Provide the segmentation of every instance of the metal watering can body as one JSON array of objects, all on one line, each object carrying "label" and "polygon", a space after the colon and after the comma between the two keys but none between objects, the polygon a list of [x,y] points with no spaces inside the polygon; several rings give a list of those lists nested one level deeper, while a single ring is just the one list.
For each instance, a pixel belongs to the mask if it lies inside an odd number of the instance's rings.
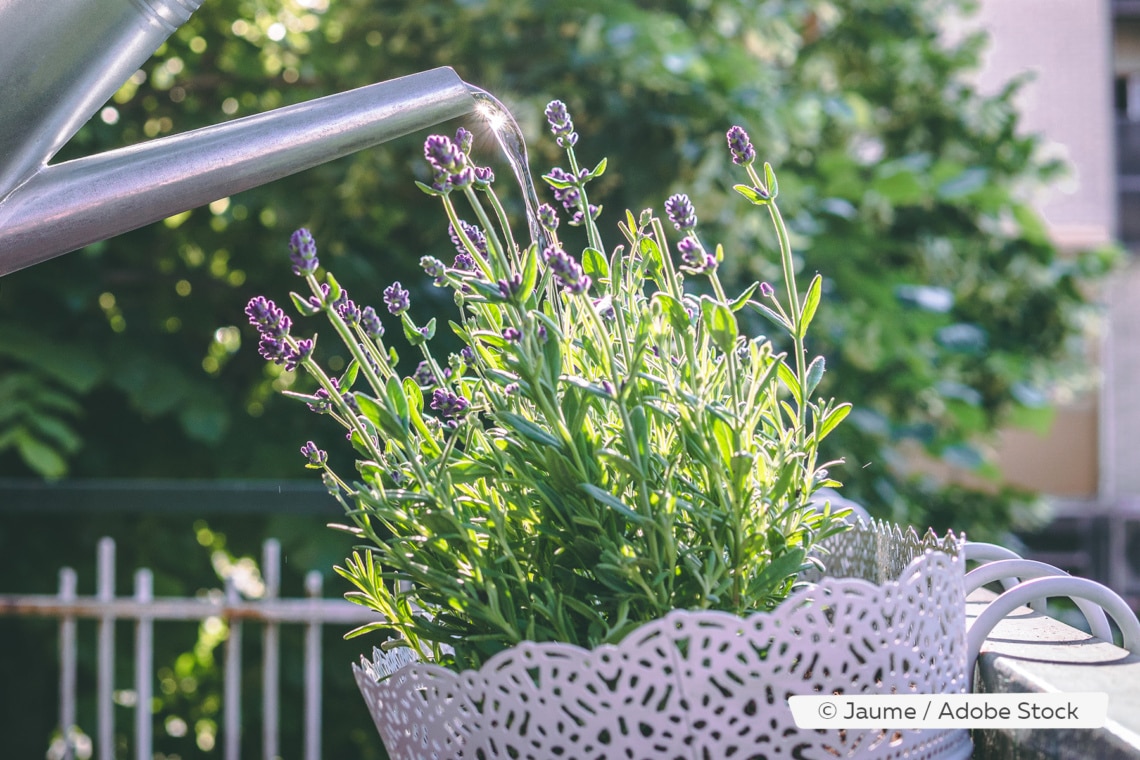
[{"label": "metal watering can body", "polygon": [[472,89],[449,68],[436,69],[192,131],[54,165],[48,161],[201,4],[199,0],[0,0],[0,149],[0,276],[181,212],[473,111]]}]

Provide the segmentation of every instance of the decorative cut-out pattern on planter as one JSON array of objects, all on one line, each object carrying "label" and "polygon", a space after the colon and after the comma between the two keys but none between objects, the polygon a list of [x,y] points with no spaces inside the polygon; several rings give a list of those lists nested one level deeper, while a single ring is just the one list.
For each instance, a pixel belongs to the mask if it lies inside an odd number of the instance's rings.
[{"label": "decorative cut-out pattern on planter", "polygon": [[[407,649],[375,654],[353,672],[393,760],[429,758],[606,758],[905,758],[968,757],[972,749],[967,731],[878,731],[800,730],[793,721],[786,697],[798,694],[960,693],[967,691],[964,571],[955,540],[876,526],[851,531],[830,545],[829,566],[860,577],[825,577],[798,592],[773,611],[743,619],[721,612],[677,611],[637,629],[617,645],[588,650],[563,644],[526,642],[494,656],[480,670],[456,673],[434,665],[412,662]],[[865,579],[889,573],[895,565],[903,569],[880,585]]]}]

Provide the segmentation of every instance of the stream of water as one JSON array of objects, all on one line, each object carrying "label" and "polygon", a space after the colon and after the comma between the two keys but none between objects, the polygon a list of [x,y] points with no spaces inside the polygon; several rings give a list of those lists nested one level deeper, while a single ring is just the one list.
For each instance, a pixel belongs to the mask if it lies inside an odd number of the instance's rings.
[{"label": "stream of water", "polygon": [[476,112],[484,119],[494,135],[510,166],[522,194],[532,243],[537,243],[540,250],[550,244],[546,233],[538,219],[538,208],[539,202],[536,189],[530,173],[525,140],[518,124],[508,109],[497,99],[482,89],[468,85],[476,104]]}]

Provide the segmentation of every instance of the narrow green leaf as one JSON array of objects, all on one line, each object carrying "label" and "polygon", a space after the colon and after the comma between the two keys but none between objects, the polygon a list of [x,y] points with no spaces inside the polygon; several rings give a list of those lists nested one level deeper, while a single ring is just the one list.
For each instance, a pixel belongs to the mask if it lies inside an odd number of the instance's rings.
[{"label": "narrow green leaf", "polygon": [[766,182],[768,196],[770,200],[776,200],[778,193],[778,183],[773,169],[770,163],[765,162],[764,166],[765,184]]},{"label": "narrow green leaf", "polygon": [[496,413],[496,417],[507,426],[534,443],[555,448],[561,448],[560,440],[535,423],[517,414],[511,412],[501,411]]},{"label": "narrow green leaf", "polygon": [[633,429],[632,430],[640,461],[644,462],[648,459],[650,450],[648,422],[645,409],[642,405],[638,404],[629,411],[630,422]]},{"label": "narrow green leaf", "polygon": [[782,468],[779,476],[770,496],[771,502],[776,502],[780,500],[788,490],[796,474],[800,469],[797,461],[793,460],[785,463]]},{"label": "narrow green leaf", "polygon": [[583,251],[582,258],[582,267],[584,272],[596,281],[609,278],[609,266],[603,253],[593,248],[587,248]]},{"label": "narrow green leaf", "polygon": [[406,313],[402,315],[401,322],[405,338],[410,346],[417,346],[423,343],[426,339]]},{"label": "narrow green leaf", "polygon": [[607,160],[604,156],[591,172],[587,175],[587,179],[594,179],[603,175],[606,169],[607,164]]},{"label": "narrow green leaf", "polygon": [[679,333],[689,329],[689,317],[682,303],[671,295],[658,290],[652,297],[652,303],[663,309],[673,329]]},{"label": "narrow green leaf", "polygon": [[736,184],[733,188],[741,195],[755,205],[762,206],[770,202],[770,198],[767,193],[757,188],[742,184]]},{"label": "narrow green leaf", "polygon": [[354,400],[357,406],[360,410],[361,415],[372,422],[376,425],[384,428],[383,420],[387,410],[382,407],[376,400],[364,393],[355,393]]},{"label": "narrow green leaf", "polygon": [[492,284],[479,279],[470,279],[465,282],[481,295],[493,302],[497,303],[501,303],[503,299],[497,284]]},{"label": "narrow green leaf", "polygon": [[546,371],[547,379],[552,387],[556,387],[558,380],[561,376],[562,362],[560,340],[556,339],[552,334],[542,346],[544,365]]},{"label": "narrow green leaf", "polygon": [[548,174],[542,175],[542,179],[553,188],[558,189],[567,189],[576,187],[577,183],[576,180],[567,181],[555,178],[553,175]]},{"label": "narrow green leaf", "polygon": [[710,425],[712,434],[722,461],[726,467],[730,466],[734,452],[733,433],[732,427],[724,420],[717,416],[710,416]]},{"label": "narrow green leaf", "polygon": [[[392,624],[387,621],[379,621],[381,622],[370,623],[357,627],[344,634],[343,638],[347,640],[361,636],[372,632],[392,627]],[[362,605],[372,607],[366,602],[362,601]]]},{"label": "narrow green leaf", "polygon": [[403,396],[408,401],[407,413],[411,415],[422,411],[423,405],[423,392],[412,377],[405,377],[402,382]]},{"label": "narrow green leaf", "polygon": [[321,313],[321,308],[313,304],[296,292],[290,292],[290,297],[296,310],[303,316],[312,316]]},{"label": "narrow green leaf", "polygon": [[803,392],[799,380],[791,369],[784,361],[778,362],[777,372],[780,379],[788,389],[799,406],[803,405]]},{"label": "narrow green leaf", "polygon": [[767,317],[772,321],[790,332],[794,332],[792,326],[784,317],[774,310],[765,305],[755,301],[749,301],[745,304]]},{"label": "narrow green leaf", "polygon": [[418,180],[413,183],[427,195],[437,197],[445,195],[446,194],[436,190],[430,186]]},{"label": "narrow green leaf", "polygon": [[636,524],[646,524],[650,522],[650,517],[639,514],[625,504],[614,495],[599,487],[589,483],[580,483],[579,487],[596,500],[618,512]]},{"label": "narrow green leaf", "polygon": [[735,316],[729,307],[713,299],[706,295],[701,297],[701,303],[703,318],[715,345],[724,353],[728,353],[733,350],[738,334],[738,328]]},{"label": "narrow green leaf", "polygon": [[804,396],[809,399],[824,375],[825,369],[825,360],[823,356],[817,356],[810,364],[806,372]]},{"label": "narrow green leaf", "polygon": [[819,425],[819,429],[816,433],[816,442],[821,441],[841,423],[848,415],[853,408],[851,403],[844,403],[828,411],[824,416]]},{"label": "narrow green leaf", "polygon": [[348,366],[338,381],[338,387],[342,392],[350,390],[356,381],[360,367],[359,362],[354,358]]},{"label": "narrow green leaf", "polygon": [[408,400],[403,387],[400,381],[397,377],[393,376],[388,378],[385,389],[388,400],[392,410],[402,429],[407,430],[409,423],[409,413]]},{"label": "narrow green leaf", "polygon": [[527,250],[524,255],[524,260],[522,276],[522,284],[519,293],[519,301],[525,303],[534,291],[537,282],[538,264],[539,257],[537,244],[532,244]]},{"label": "narrow green leaf", "polygon": [[799,322],[798,337],[802,339],[806,336],[808,328],[817,310],[821,296],[822,276],[817,273],[811,282],[799,316]]},{"label": "narrow green leaf", "polygon": [[760,282],[756,281],[744,291],[728,305],[733,312],[739,312],[748,302],[751,297],[759,286]]},{"label": "narrow green leaf", "polygon": [[329,291],[327,295],[327,300],[329,303],[333,303],[341,297],[343,291],[339,283],[331,272],[326,272],[326,283],[329,287]]}]

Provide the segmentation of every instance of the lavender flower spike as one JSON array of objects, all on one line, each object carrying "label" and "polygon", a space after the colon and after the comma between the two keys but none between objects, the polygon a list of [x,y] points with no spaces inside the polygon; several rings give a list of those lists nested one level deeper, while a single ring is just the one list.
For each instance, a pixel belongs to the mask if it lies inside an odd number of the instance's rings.
[{"label": "lavender flower spike", "polygon": [[366,306],[361,312],[359,320],[362,329],[368,337],[374,340],[379,340],[384,334],[384,327],[373,306]]},{"label": "lavender flower spike", "polygon": [[308,229],[300,228],[293,233],[289,241],[290,255],[294,273],[300,276],[306,275],[315,271],[319,265],[315,240]]},{"label": "lavender flower spike", "polygon": [[466,162],[464,154],[448,137],[441,135],[431,135],[425,140],[424,147],[425,157],[433,169],[450,173],[461,169]]},{"label": "lavender flower spike", "polygon": [[559,100],[549,102],[545,110],[545,115],[552,133],[557,137],[557,141],[560,147],[569,148],[576,144],[578,136],[574,129],[572,121],[569,115],[565,104]]},{"label": "lavender flower spike", "polygon": [[315,241],[308,229],[302,228],[295,231],[290,238],[290,255],[294,273],[299,276],[305,276],[314,272],[319,266]]},{"label": "lavender flower spike", "polygon": [[325,464],[327,460],[327,452],[318,448],[313,441],[308,441],[300,448],[300,453],[307,458],[309,467],[319,467]]},{"label": "lavender flower spike", "polygon": [[410,306],[410,292],[402,288],[401,283],[397,281],[384,290],[383,297],[386,305],[390,313],[394,315],[399,315],[407,311]]},{"label": "lavender flower spike", "polygon": [[726,137],[733,161],[737,165],[747,166],[752,164],[756,156],[754,148],[746,131],[741,126],[733,126],[728,131]]},{"label": "lavender flower spike", "polygon": [[538,209],[538,219],[543,228],[549,232],[553,232],[558,228],[559,220],[556,210],[549,204],[544,203]]},{"label": "lavender flower spike", "polygon": [[263,337],[280,339],[289,334],[291,326],[291,320],[273,301],[262,296],[256,296],[250,300],[245,310],[251,324],[257,328]]},{"label": "lavender flower spike", "polygon": [[696,228],[697,220],[695,210],[688,196],[680,193],[673,195],[666,200],[665,205],[666,214],[677,230],[688,231]]},{"label": "lavender flower spike", "polygon": [[440,388],[434,391],[430,407],[444,417],[453,419],[462,416],[469,406],[467,399],[448,390]]}]

